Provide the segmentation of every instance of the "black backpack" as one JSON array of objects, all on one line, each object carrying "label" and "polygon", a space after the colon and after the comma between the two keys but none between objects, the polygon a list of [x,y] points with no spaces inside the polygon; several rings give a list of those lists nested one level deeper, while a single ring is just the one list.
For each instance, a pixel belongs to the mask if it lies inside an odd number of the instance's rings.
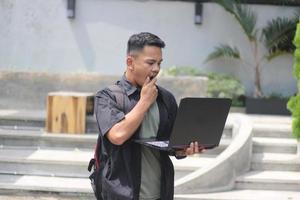
[{"label": "black backpack", "polygon": [[[94,158],[91,159],[88,166],[88,171],[90,172],[92,171],[91,176],[90,174],[89,178],[91,181],[91,185],[92,187],[97,200],[103,200],[101,195],[102,191],[102,187],[101,172],[104,166],[102,165],[101,164],[101,159],[100,154],[102,146],[102,138],[101,134],[99,134],[96,145],[94,153]],[[115,95],[117,104],[118,104],[123,111],[126,107],[125,106],[126,101],[125,100],[125,94],[123,90],[117,85],[112,85],[108,87],[113,93]],[[95,100],[95,105],[97,105],[97,100]]]}]

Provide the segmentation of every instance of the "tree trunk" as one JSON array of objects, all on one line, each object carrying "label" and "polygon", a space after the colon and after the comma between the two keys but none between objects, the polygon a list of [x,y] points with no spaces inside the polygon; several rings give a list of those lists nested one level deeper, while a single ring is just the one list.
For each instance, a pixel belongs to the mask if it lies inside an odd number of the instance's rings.
[{"label": "tree trunk", "polygon": [[260,97],[264,96],[262,94],[261,86],[260,67],[260,62],[258,56],[258,48],[256,39],[253,43],[254,47],[253,51],[255,60],[255,89],[254,96],[255,98]]},{"label": "tree trunk", "polygon": [[263,95],[262,96],[261,84],[259,64],[257,63],[255,67],[255,90],[254,97],[262,97]]}]

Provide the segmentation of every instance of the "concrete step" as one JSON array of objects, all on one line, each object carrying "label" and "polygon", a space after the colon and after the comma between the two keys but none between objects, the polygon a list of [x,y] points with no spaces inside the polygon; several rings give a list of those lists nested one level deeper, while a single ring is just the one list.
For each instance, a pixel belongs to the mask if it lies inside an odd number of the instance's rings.
[{"label": "concrete step", "polygon": [[55,148],[53,147],[68,148],[87,148],[94,149],[97,141],[97,134],[86,134],[82,135],[68,134],[54,134],[46,133],[42,130],[22,130],[18,129],[14,130],[0,127],[0,146],[19,146],[24,147],[22,146],[35,147],[48,147]]},{"label": "concrete step", "polygon": [[234,190],[230,191],[213,193],[193,194],[175,194],[175,199],[178,200],[185,200],[189,199],[200,200],[299,200],[300,198],[300,192],[296,191],[290,192],[292,191],[286,191],[278,190],[274,191],[266,190],[254,190],[247,189],[243,190]]},{"label": "concrete step", "polygon": [[[90,159],[93,157],[94,153],[91,149],[52,149],[24,148],[19,147],[17,148],[4,148],[0,149],[0,173],[9,174],[22,174],[35,175],[52,176],[75,177],[88,177],[90,173],[86,170]],[[201,155],[201,157],[197,156],[190,156],[184,159],[177,160],[176,158],[171,156],[175,169],[185,173],[190,172],[206,165],[217,156],[215,155]]]},{"label": "concrete step", "polygon": [[[0,110],[0,126],[21,127],[35,127],[44,128],[45,126],[46,115],[46,111],[42,110]],[[98,128],[97,126],[95,117],[92,115],[88,115],[86,119],[86,132],[89,133],[98,132]]]},{"label": "concrete step", "polygon": [[210,164],[216,157],[216,155],[206,155],[202,154],[198,156],[197,155],[189,156],[183,159],[176,159],[176,158],[172,156],[170,157],[174,166],[175,171],[175,175],[174,179],[177,180],[195,171],[196,170],[206,166]]},{"label": "concrete step", "polygon": [[0,199],[3,200],[95,200],[95,196],[91,193],[84,194],[76,193],[68,193],[46,192],[24,191],[4,190],[0,190]]},{"label": "concrete step", "polygon": [[59,177],[36,176],[28,175],[14,175],[0,174],[0,190],[7,190],[5,191],[11,190],[17,193],[21,191],[50,192],[68,193],[87,194],[91,194],[93,193],[90,182],[89,178],[81,178]]},{"label": "concrete step", "polygon": [[[43,110],[0,110],[0,126],[4,126],[12,128],[23,128],[33,127],[41,129],[45,129],[46,112]],[[98,133],[98,129],[96,121],[95,116],[91,115],[88,115],[86,119],[86,132],[89,133]],[[224,135],[230,136],[231,138],[232,132],[232,125],[230,124],[226,124],[225,127],[224,131]]]},{"label": "concrete step", "polygon": [[290,124],[279,124],[273,123],[275,124],[253,124],[253,136],[256,137],[267,137],[284,138],[292,138],[292,129]]},{"label": "concrete step", "polygon": [[265,153],[256,153],[258,154],[253,154],[252,158],[251,169],[254,170],[265,170],[284,171],[295,171],[300,172],[300,158],[295,155],[297,154],[291,154]]},{"label": "concrete step", "polygon": [[[87,170],[89,160],[93,157],[94,153],[93,149],[63,148],[48,148],[26,147],[22,147],[6,147],[0,148],[0,173],[11,174],[27,174],[34,175],[53,176],[76,177],[86,177],[90,174]],[[175,169],[181,171],[192,171],[204,166],[216,157],[216,155],[210,154],[208,155],[202,154],[198,156],[188,157],[184,159],[178,160],[174,157],[171,158],[174,164]]]},{"label": "concrete step", "polygon": [[[2,190],[15,192],[19,193],[21,191],[47,192],[72,193],[72,195],[81,194],[92,194],[89,179],[87,178],[89,174],[84,173],[87,172],[86,166],[90,157],[90,153],[86,152],[81,152],[79,153],[63,151],[56,152],[52,150],[39,150],[31,153],[28,149],[21,152],[14,150],[5,150],[0,150],[0,193]],[[172,161],[174,161],[175,171],[175,180],[186,175],[203,166],[213,159],[212,157],[208,158],[188,157],[186,159],[178,160],[172,157]],[[9,162],[15,162],[10,166],[6,165]],[[74,170],[74,166],[78,168],[76,173]],[[63,172],[63,168],[69,172]],[[30,173],[25,175],[21,173]],[[83,166],[81,170],[79,168]]]},{"label": "concrete step", "polygon": [[299,191],[300,185],[300,172],[280,171],[252,171],[250,172],[245,174],[241,176],[236,179],[236,188],[239,189],[251,189],[274,190],[295,191]]},{"label": "concrete step", "polygon": [[290,116],[274,115],[270,115],[252,114],[248,114],[247,116],[249,117],[254,124],[282,124],[291,125],[292,123],[292,117]]},{"label": "concrete step", "polygon": [[64,150],[42,149],[25,149],[0,149],[0,173],[11,174],[21,174],[49,176],[77,177],[88,177],[90,173],[86,170],[90,159],[93,157],[94,153],[88,150],[84,151],[76,149],[72,150]]},{"label": "concrete step", "polygon": [[176,170],[182,170],[193,171],[198,169],[207,165],[215,159],[216,155],[202,155],[198,156],[189,156],[183,159],[176,159],[176,158],[172,156],[170,157]]},{"label": "concrete step", "polygon": [[261,137],[253,137],[253,153],[264,153],[262,152],[271,153],[283,153],[296,154],[297,150],[297,143],[296,139],[292,138],[279,138]]},{"label": "concrete step", "polygon": [[[42,130],[22,130],[18,129],[14,130],[0,127],[0,147],[9,147],[13,146],[26,147],[39,147],[44,148],[42,147],[51,148],[75,148],[94,149],[96,144],[98,135],[96,134],[85,134],[81,135],[71,134],[62,134],[46,133]],[[231,143],[231,139],[228,135],[223,135],[224,137],[222,138],[219,146],[211,150],[206,151],[204,154],[208,154],[212,155],[219,154]]]},{"label": "concrete step", "polygon": [[41,127],[45,127],[45,123],[46,113],[44,110],[0,110],[0,126],[4,125],[7,126],[26,126]]}]

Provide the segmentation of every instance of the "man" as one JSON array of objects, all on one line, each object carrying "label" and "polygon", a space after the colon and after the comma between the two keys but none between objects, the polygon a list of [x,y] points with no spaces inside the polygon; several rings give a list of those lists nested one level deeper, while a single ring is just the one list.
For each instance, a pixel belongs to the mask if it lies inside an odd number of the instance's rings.
[{"label": "man", "polygon": [[[102,198],[112,200],[133,200],[143,199],[152,200],[161,199],[166,200],[173,199],[174,189],[174,169],[168,152],[158,150],[136,143],[134,139],[149,138],[154,137],[160,140],[168,140],[173,126],[177,110],[177,105],[174,96],[162,87],[156,85],[157,78],[162,60],[162,49],[166,45],[160,38],[153,34],[146,32],[133,35],[129,39],[127,48],[126,71],[121,80],[116,83],[124,95],[124,105],[118,105],[116,98],[116,93],[109,88],[99,91],[96,96],[96,104],[95,111],[100,132],[99,136],[102,142],[101,155],[100,154],[102,167],[101,172]],[[175,155],[177,158],[181,157],[199,152],[198,142],[190,144],[189,148],[176,152]]]}]

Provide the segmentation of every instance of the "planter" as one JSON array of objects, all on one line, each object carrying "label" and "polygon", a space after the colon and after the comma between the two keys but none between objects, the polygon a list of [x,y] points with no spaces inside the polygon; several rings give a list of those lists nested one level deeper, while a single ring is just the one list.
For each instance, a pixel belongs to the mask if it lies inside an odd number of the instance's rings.
[{"label": "planter", "polygon": [[284,99],[272,99],[256,98],[246,97],[246,113],[251,114],[261,114],[280,115],[291,115],[290,111],[287,108],[287,104],[288,100]]}]

